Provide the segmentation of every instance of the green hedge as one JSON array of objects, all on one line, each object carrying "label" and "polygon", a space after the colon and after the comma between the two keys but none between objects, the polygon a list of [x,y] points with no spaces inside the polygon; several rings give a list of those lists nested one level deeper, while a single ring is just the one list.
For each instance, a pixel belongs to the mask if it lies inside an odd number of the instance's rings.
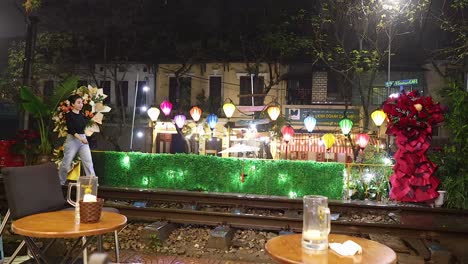
[{"label": "green hedge", "polygon": [[[154,154],[130,152],[93,152],[93,158],[96,173],[99,177],[100,185],[118,187],[155,188],[161,188],[215,192],[242,193],[299,197],[309,194],[323,195],[333,199],[341,199],[343,190],[343,176],[344,164],[336,163],[323,163],[308,161],[267,160],[224,158],[209,156],[186,154]],[[244,182],[241,181],[241,174],[242,170],[246,176]]]}]

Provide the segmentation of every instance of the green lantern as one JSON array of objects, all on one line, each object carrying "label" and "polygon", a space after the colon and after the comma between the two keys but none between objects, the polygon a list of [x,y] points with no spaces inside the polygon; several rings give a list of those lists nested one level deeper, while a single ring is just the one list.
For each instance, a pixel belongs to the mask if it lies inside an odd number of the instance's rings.
[{"label": "green lantern", "polygon": [[344,118],[339,121],[339,125],[344,135],[348,135],[350,132],[353,126],[353,121],[347,118]]}]

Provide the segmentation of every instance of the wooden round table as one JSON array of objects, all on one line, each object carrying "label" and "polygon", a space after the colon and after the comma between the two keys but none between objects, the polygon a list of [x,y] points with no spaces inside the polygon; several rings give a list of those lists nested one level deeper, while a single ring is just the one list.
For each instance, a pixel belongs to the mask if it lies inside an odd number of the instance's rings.
[{"label": "wooden round table", "polygon": [[279,263],[300,263],[329,264],[365,263],[372,264],[381,264],[396,263],[397,258],[395,252],[388,247],[377,242],[366,239],[344,235],[332,234],[329,235],[329,243],[342,243],[348,240],[352,240],[362,247],[362,254],[347,257],[342,256],[330,249],[323,254],[308,254],[302,250],[301,239],[302,234],[293,234],[291,235],[284,235],[273,238],[268,241],[265,246],[266,251],[270,255],[272,259]]},{"label": "wooden round table", "polygon": [[102,211],[100,222],[95,223],[74,225],[74,210],[69,211],[57,211],[31,215],[19,219],[12,222],[12,231],[17,234],[29,237],[40,238],[73,238],[98,235],[112,232],[121,228],[126,224],[127,218],[123,215],[117,213]]}]

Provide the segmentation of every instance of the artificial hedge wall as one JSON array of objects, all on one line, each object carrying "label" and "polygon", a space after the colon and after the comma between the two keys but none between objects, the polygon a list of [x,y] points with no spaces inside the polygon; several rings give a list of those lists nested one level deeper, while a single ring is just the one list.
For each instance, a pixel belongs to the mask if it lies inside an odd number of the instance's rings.
[{"label": "artificial hedge wall", "polygon": [[[309,194],[323,195],[333,199],[341,199],[343,190],[343,176],[344,164],[336,163],[324,163],[309,161],[265,160],[229,158],[188,154],[154,154],[131,152],[92,152],[95,170],[101,185],[115,187],[160,188],[214,192],[242,193],[299,197]],[[242,183],[242,171],[245,176]]]}]

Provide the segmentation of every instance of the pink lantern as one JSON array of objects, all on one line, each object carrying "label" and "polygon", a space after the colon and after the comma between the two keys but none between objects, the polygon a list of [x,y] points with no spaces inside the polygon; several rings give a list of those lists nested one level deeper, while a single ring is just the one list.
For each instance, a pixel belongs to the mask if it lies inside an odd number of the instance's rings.
[{"label": "pink lantern", "polygon": [[361,147],[359,148],[364,149],[367,145],[369,143],[370,137],[368,134],[364,133],[361,133],[356,136],[356,143]]},{"label": "pink lantern", "polygon": [[184,127],[186,119],[186,116],[182,114],[179,114],[174,117],[174,121],[178,128],[182,129]]},{"label": "pink lantern", "polygon": [[294,129],[289,125],[285,126],[281,129],[281,132],[283,136],[283,140],[287,142],[288,142],[293,138],[294,134]]},{"label": "pink lantern", "polygon": [[160,104],[160,108],[165,115],[166,117],[170,115],[172,110],[172,103],[167,100],[165,100]]},{"label": "pink lantern", "polygon": [[193,107],[189,110],[191,111],[189,111],[192,118],[195,122],[199,121],[200,118],[202,114],[202,109],[196,106]]}]

